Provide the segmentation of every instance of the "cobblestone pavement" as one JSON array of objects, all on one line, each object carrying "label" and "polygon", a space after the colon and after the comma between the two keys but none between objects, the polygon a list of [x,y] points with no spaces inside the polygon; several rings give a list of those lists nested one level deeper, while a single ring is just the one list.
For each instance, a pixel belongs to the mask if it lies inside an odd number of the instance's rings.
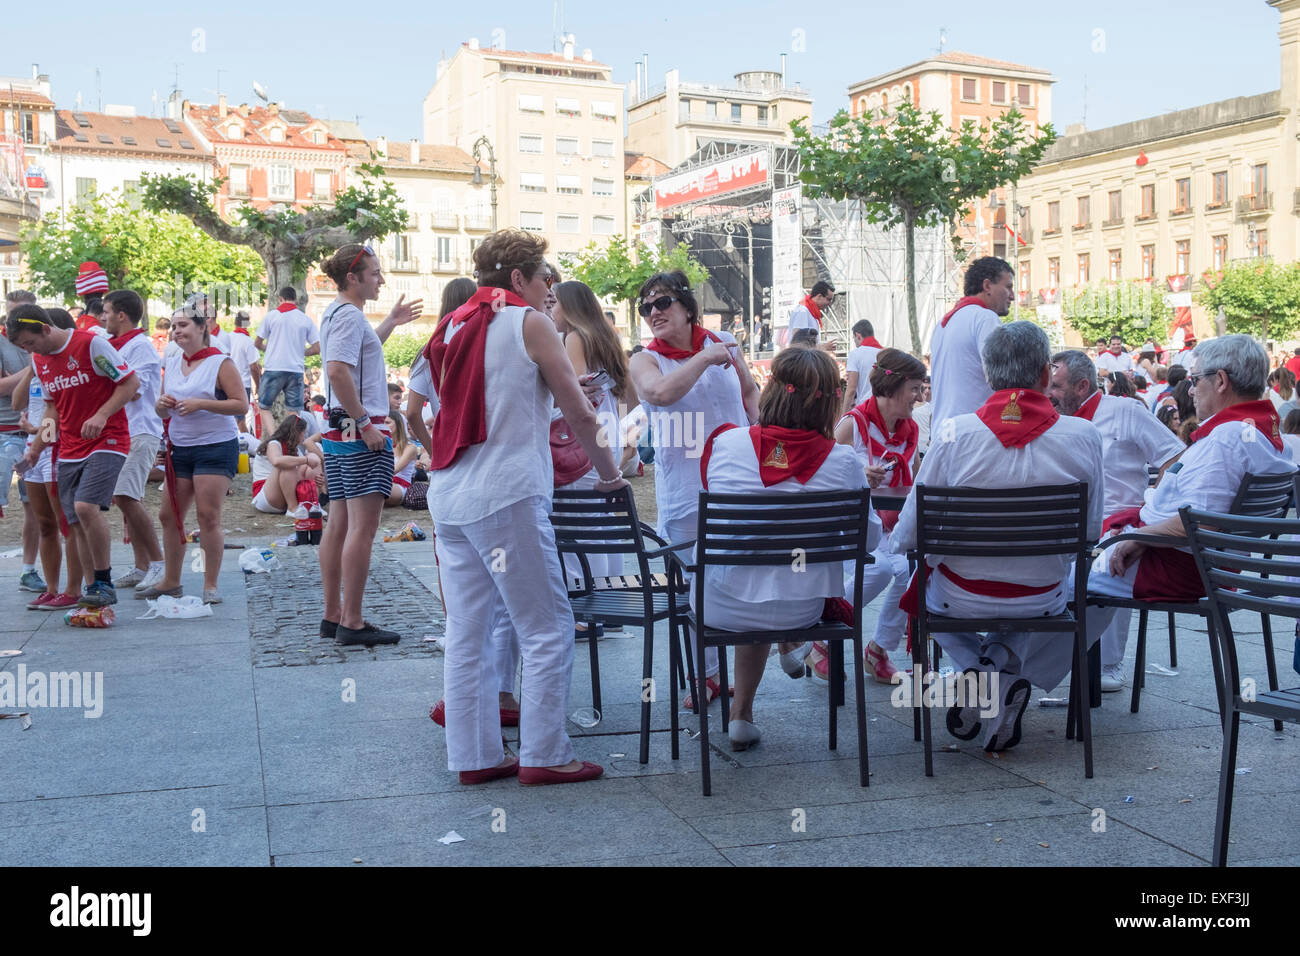
[{"label": "cobblestone pavement", "polygon": [[319,637],[322,603],[318,551],[316,547],[281,547],[274,550],[283,567],[269,574],[245,575],[253,666],[269,667],[343,663],[361,658],[378,661],[434,656],[436,644],[422,640],[427,634],[441,638],[444,632],[444,614],[439,600],[387,546],[378,543],[373,551],[363,606],[367,621],[402,634],[399,645],[345,647]]}]

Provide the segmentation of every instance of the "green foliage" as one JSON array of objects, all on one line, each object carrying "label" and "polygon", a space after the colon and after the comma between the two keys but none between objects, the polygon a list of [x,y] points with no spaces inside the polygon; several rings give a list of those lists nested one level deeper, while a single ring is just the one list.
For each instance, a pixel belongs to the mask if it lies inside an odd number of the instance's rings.
[{"label": "green foliage", "polygon": [[967,120],[955,134],[936,110],[925,113],[906,102],[884,120],[869,112],[855,119],[842,109],[830,122],[830,133],[816,137],[798,119],[790,124],[801,158],[801,178],[811,195],[861,201],[867,220],[889,230],[902,225],[905,231],[906,285],[914,353],[921,345],[916,313],[914,237],[916,227],[952,225],[969,213],[969,204],[1026,175],[1057,136],[1050,125],[1044,125],[1037,136],[1031,134],[1020,111],[1013,109],[983,126]]},{"label": "green foliage", "polygon": [[426,345],[432,332],[431,330],[407,329],[396,329],[383,344],[384,361],[389,369],[406,369],[413,365],[420,353]]},{"label": "green foliage", "polygon": [[1294,263],[1282,264],[1263,260],[1257,263],[1241,263],[1230,266],[1219,274],[1203,273],[1201,287],[1196,296],[1197,301],[1211,313],[1216,315],[1220,307],[1224,310],[1228,332],[1252,335],[1263,340],[1291,338],[1300,328],[1300,265]]},{"label": "green foliage", "polygon": [[240,289],[249,303],[259,295],[265,271],[257,255],[249,250],[219,242],[202,233],[181,215],[154,214],[132,207],[125,197],[114,192],[72,207],[64,218],[54,211],[24,231],[21,246],[38,294],[71,303],[75,301],[75,280],[80,263],[89,259],[98,262],[106,273],[111,289],[133,289],[147,301],[151,298],[168,299],[179,291],[181,295],[200,287],[209,291],[232,285]]},{"label": "green foliage", "polygon": [[1139,345],[1149,338],[1163,342],[1172,316],[1172,310],[1166,302],[1163,293],[1148,281],[1115,282],[1099,283],[1083,287],[1064,295],[1062,303],[1062,318],[1081,335],[1085,347],[1118,332],[1128,347]]},{"label": "green foliage", "polygon": [[661,246],[654,250],[639,244],[635,263],[627,242],[621,237],[615,236],[602,250],[593,241],[570,262],[569,267],[572,277],[588,285],[598,297],[629,303],[634,301],[641,286],[653,275],[660,272],[684,271],[694,289],[709,278],[708,270],[691,258],[687,244],[680,244],[668,251]]}]

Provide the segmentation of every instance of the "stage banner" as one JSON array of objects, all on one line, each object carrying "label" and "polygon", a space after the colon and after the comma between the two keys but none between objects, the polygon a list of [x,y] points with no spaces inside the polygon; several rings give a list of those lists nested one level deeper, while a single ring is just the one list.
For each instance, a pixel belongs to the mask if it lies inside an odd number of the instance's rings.
[{"label": "stage banner", "polygon": [[773,191],[772,225],[773,258],[772,267],[773,282],[771,300],[773,328],[785,328],[790,314],[803,299],[802,272],[801,185]]}]

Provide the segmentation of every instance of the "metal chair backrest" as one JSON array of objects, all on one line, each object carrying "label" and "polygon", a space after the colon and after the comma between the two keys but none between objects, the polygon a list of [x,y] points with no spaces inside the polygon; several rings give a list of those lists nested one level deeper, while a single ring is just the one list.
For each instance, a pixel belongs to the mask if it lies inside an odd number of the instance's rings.
[{"label": "metal chair backrest", "polygon": [[1180,512],[1217,628],[1225,663],[1224,678],[1229,694],[1239,693],[1239,671],[1229,612],[1233,610],[1248,610],[1263,614],[1300,619],[1300,520],[1227,515],[1184,507]]},{"label": "metal chair backrest", "polygon": [[922,555],[986,557],[992,559],[1060,555],[1082,556],[1090,546],[1087,523],[1088,483],[1073,483],[1063,485],[999,489],[916,486],[917,552]]},{"label": "metal chair backrest", "polygon": [[797,494],[725,494],[700,491],[695,562],[701,570],[707,566],[788,566],[797,552],[804,564],[851,561],[866,556],[871,491],[865,489]]},{"label": "metal chair backrest", "polygon": [[1275,475],[1260,475],[1248,474],[1244,476],[1229,511],[1233,515],[1270,518],[1282,518],[1295,503],[1297,480],[1295,472]]},{"label": "metal chair backrest", "polygon": [[591,591],[594,585],[588,562],[581,556],[585,553],[618,554],[636,554],[643,583],[650,581],[649,563],[646,559],[644,541],[631,488],[626,487],[613,492],[579,491],[556,491],[553,496],[550,520],[555,534],[558,552],[579,555],[584,575],[584,591]]}]

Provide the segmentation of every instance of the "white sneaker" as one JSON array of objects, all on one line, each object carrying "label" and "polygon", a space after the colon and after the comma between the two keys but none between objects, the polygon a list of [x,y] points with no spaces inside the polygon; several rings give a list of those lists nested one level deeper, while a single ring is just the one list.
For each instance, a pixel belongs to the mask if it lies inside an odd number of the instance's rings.
[{"label": "white sneaker", "polygon": [[309,516],[307,506],[304,504],[300,504],[297,509],[290,513],[288,516],[298,520],[306,520]]},{"label": "white sneaker", "polygon": [[165,566],[160,566],[153,570],[147,571],[142,579],[134,586],[134,590],[138,592],[148,590],[162,580],[165,575]]},{"label": "white sneaker", "polygon": [[1105,693],[1118,692],[1126,686],[1127,678],[1122,663],[1111,666],[1102,666],[1100,683],[1101,691]]}]

